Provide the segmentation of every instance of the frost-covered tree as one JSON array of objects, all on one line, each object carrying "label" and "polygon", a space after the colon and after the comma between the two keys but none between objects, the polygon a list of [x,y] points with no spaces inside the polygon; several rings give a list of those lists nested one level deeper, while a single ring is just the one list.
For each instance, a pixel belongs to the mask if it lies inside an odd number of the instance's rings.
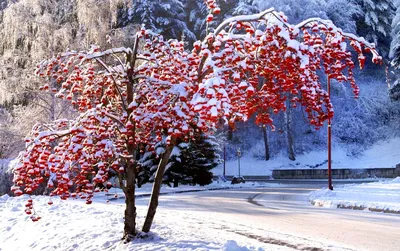
[{"label": "frost-covered tree", "polygon": [[[9,110],[11,117],[9,118],[8,131],[12,140],[9,141],[9,154],[22,150],[23,143],[22,139],[28,133],[35,122],[31,119],[27,119],[27,115],[34,116],[37,120],[42,122],[55,119],[59,113],[66,111],[62,104],[55,99],[54,94],[43,94],[38,92],[37,88],[39,84],[38,80],[31,75],[36,63],[44,57],[53,56],[58,51],[72,43],[73,39],[73,28],[74,18],[69,14],[73,8],[71,2],[42,0],[26,1],[22,0],[8,6],[3,12],[2,18],[0,21],[0,33],[1,37],[0,42],[0,54],[1,58],[0,63],[0,103]],[[3,142],[7,142],[6,137],[2,137]]]},{"label": "frost-covered tree", "polygon": [[395,11],[393,0],[357,0],[357,4],[361,7],[364,15],[364,19],[358,19],[357,26],[357,33],[362,36],[364,36],[367,40],[372,41],[378,45],[379,50],[384,57],[387,58],[390,50],[391,26]]},{"label": "frost-covered tree", "polygon": [[[18,132],[13,136],[20,135],[19,142],[10,141],[12,148],[23,145],[23,135],[28,134],[35,122],[43,122],[56,119],[60,117],[69,117],[73,109],[69,106],[54,97],[57,87],[52,79],[48,79],[50,87],[54,92],[44,94],[36,90],[39,85],[38,79],[31,74],[37,63],[44,58],[53,56],[66,48],[77,49],[90,48],[91,44],[96,43],[106,48],[112,46],[131,45],[132,33],[133,28],[129,26],[119,29],[113,27],[116,17],[115,12],[118,4],[125,2],[121,0],[96,1],[88,0],[71,1],[63,0],[59,1],[49,0],[21,0],[11,4],[1,12],[0,25],[0,104],[8,109],[11,116],[9,128],[11,132]],[[26,119],[28,114],[38,120]]]},{"label": "frost-covered tree", "polygon": [[66,18],[62,20],[61,14],[55,10],[60,10],[68,11],[71,6],[66,2],[55,2],[36,0],[30,1],[23,0],[11,5],[3,11],[3,17],[0,23],[0,54],[2,57],[0,71],[1,103],[12,101],[16,103],[23,103],[25,99],[29,98],[29,94],[26,89],[36,87],[38,83],[30,76],[35,63],[44,57],[50,56],[61,48],[68,47],[72,40],[72,33],[71,20]]}]

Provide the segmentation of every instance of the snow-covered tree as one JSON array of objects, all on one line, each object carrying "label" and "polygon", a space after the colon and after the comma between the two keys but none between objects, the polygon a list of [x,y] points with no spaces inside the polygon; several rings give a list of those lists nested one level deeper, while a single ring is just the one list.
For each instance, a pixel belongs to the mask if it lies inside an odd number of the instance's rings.
[{"label": "snow-covered tree", "polygon": [[356,4],[354,0],[327,0],[326,8],[326,12],[329,19],[333,21],[336,25],[344,30],[344,31],[349,32],[356,33],[357,29],[356,20],[363,18],[363,12],[360,6]]},{"label": "snow-covered tree", "polygon": [[395,0],[394,4],[396,9],[395,15],[392,21],[392,38],[390,54],[390,58],[392,58],[392,64],[396,67],[394,68],[399,68],[400,66],[400,2],[399,0]]},{"label": "snow-covered tree", "polygon": [[257,7],[256,0],[239,0],[233,12],[233,15],[248,15],[257,13],[261,10]]},{"label": "snow-covered tree", "polygon": [[186,22],[185,1],[181,0],[139,0],[133,2],[132,6],[129,10],[129,21],[138,24],[144,24],[146,28],[154,30],[167,38],[180,38],[184,36],[190,41],[194,41],[197,39],[194,33],[188,29]]},{"label": "snow-covered tree", "polygon": [[312,18],[317,17],[327,19],[326,8],[326,4],[325,0],[304,0],[300,1],[296,0],[255,0],[254,2],[258,3],[260,9],[274,8],[278,11],[283,11],[288,18],[289,22],[293,23],[297,23],[308,18]]},{"label": "snow-covered tree", "polygon": [[[216,141],[215,137],[204,134],[199,135],[195,136],[187,142],[177,143],[170,157],[163,179],[163,183],[172,186],[176,187],[180,184],[195,185],[206,185],[212,182],[213,173],[210,171],[222,161],[218,152],[222,151]],[[141,185],[147,182],[153,181],[159,160],[159,156],[157,156],[157,152],[164,152],[165,144],[158,144],[155,152],[146,152],[141,160],[139,160],[141,168],[140,172],[138,175],[138,183]]]},{"label": "snow-covered tree", "polygon": [[[271,112],[276,113],[285,110],[288,95],[291,103],[303,106],[307,117],[312,125],[320,128],[326,120],[333,117],[333,109],[328,94],[323,88],[318,72],[323,69],[330,78],[341,82],[348,81],[357,96],[358,90],[352,71],[354,64],[350,53],[344,43],[348,40],[359,55],[359,63],[362,68],[365,58],[361,51],[367,50],[373,53],[373,62],[379,62],[380,58],[371,44],[351,34],[344,33],[329,21],[318,19],[311,19],[294,26],[287,22],[285,16],[272,10],[267,10],[256,15],[235,17],[225,20],[203,40],[193,43],[193,51],[185,51],[183,42],[176,40],[165,41],[162,36],[144,29],[137,33],[133,48],[114,48],[103,51],[94,45],[88,52],[69,51],[42,62],[36,72],[40,77],[55,79],[59,86],[56,96],[71,102],[80,114],[73,120],[59,119],[47,124],[35,126],[26,140],[26,149],[19,157],[14,170],[14,185],[11,190],[16,194],[31,193],[48,178],[48,187],[53,189],[50,195],[65,198],[80,197],[90,204],[97,184],[106,182],[110,169],[119,174],[119,183],[126,197],[126,207],[124,221],[124,239],[131,240],[136,234],[135,184],[138,170],[137,156],[143,144],[153,148],[164,137],[166,141],[165,150],[162,154],[154,180],[148,211],[142,230],[149,232],[157,209],[162,180],[170,157],[177,142],[193,136],[200,132],[206,133],[224,121],[233,126],[238,121],[244,121],[254,115],[257,124],[272,125]],[[28,201],[26,211],[35,222],[40,217],[32,212],[32,201]],[[259,85],[259,76],[269,80]],[[48,91],[49,87],[47,80],[41,88]]]},{"label": "snow-covered tree", "polygon": [[208,14],[208,10],[206,5],[204,1],[196,0],[186,0],[185,6],[186,20],[188,27],[195,35],[197,39],[194,40],[196,40],[204,38],[206,34],[206,24],[207,26],[206,18]]},{"label": "snow-covered tree", "polygon": [[363,19],[359,19],[357,23],[357,33],[362,36],[378,45],[379,50],[384,57],[388,57],[390,46],[391,26],[395,11],[393,0],[357,0],[357,4],[361,7],[365,18]]}]

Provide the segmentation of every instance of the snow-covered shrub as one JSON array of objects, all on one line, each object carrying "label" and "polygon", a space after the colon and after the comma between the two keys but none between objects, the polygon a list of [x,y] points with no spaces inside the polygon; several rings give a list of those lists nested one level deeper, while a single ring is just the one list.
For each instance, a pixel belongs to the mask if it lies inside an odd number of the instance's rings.
[{"label": "snow-covered shrub", "polygon": [[8,172],[10,160],[8,159],[0,159],[0,196],[6,194],[10,194],[10,189],[12,185],[12,173]]}]

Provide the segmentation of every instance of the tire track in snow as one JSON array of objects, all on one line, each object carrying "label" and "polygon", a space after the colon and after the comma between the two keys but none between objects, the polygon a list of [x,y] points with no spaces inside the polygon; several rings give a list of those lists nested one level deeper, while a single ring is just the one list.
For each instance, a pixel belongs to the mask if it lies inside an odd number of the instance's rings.
[{"label": "tire track in snow", "polygon": [[270,209],[275,210],[281,210],[281,209],[273,207],[266,207],[265,205],[261,204],[254,199],[260,195],[262,195],[265,193],[259,193],[257,194],[256,194],[247,198],[247,202],[254,205]]}]

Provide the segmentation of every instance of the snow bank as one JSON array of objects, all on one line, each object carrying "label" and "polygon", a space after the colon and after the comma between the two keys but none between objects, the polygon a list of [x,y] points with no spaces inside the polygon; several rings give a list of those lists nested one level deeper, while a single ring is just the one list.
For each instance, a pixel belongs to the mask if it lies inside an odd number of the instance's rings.
[{"label": "snow bank", "polygon": [[372,211],[379,211],[391,213],[400,213],[400,177],[389,181],[385,181],[370,183],[344,185],[335,187],[333,191],[326,189],[318,190],[310,193],[310,197],[309,198],[312,204],[319,206],[339,208],[360,209],[366,209]]}]

